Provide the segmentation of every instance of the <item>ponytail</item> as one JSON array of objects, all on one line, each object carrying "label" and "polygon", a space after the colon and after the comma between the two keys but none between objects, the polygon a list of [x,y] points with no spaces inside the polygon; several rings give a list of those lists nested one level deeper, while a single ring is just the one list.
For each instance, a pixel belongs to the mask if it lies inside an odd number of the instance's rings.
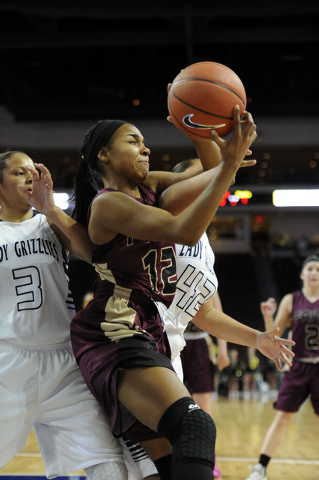
[{"label": "ponytail", "polygon": [[112,136],[118,128],[127,122],[120,120],[102,120],[89,129],[85,135],[81,150],[82,156],[77,169],[74,180],[74,193],[73,198],[75,202],[75,207],[72,216],[78,222],[86,226],[88,225],[88,220],[87,215],[89,207],[93,199],[98,192],[100,188],[103,188],[103,183],[99,173],[98,154],[102,147],[109,146]]},{"label": "ponytail", "polygon": [[81,158],[74,179],[74,193],[73,197],[75,205],[72,216],[75,220],[85,226],[88,224],[87,217],[87,213],[90,205],[93,199],[98,192],[99,189],[97,184],[96,177],[93,173],[88,164],[83,158]]}]

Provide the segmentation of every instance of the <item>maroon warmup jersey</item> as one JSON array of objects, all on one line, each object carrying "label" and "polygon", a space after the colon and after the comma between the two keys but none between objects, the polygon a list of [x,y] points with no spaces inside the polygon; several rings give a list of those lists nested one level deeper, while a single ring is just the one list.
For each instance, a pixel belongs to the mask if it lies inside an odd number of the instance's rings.
[{"label": "maroon warmup jersey", "polygon": [[293,351],[295,354],[295,358],[315,357],[319,356],[319,300],[313,303],[309,302],[303,294],[302,291],[297,291],[292,294],[293,298],[292,319],[292,338],[296,343],[293,347]]}]

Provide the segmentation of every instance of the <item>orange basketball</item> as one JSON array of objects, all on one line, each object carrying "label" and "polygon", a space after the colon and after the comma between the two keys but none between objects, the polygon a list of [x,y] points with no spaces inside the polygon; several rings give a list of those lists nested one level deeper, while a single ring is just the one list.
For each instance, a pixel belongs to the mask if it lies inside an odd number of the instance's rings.
[{"label": "orange basketball", "polygon": [[233,130],[233,110],[235,105],[239,105],[240,116],[246,108],[247,99],[244,85],[236,73],[229,68],[221,64],[213,62],[200,62],[191,65],[180,72],[174,80],[168,94],[168,109],[172,120],[178,129],[185,134],[191,137],[199,139],[211,139],[210,131],[214,128],[222,138]]}]

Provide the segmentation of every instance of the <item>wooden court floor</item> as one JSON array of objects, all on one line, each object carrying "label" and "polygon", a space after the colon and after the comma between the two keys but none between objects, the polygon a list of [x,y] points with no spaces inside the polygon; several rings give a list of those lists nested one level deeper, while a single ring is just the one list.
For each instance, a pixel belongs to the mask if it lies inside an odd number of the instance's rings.
[{"label": "wooden court floor", "polygon": [[[249,474],[259,455],[262,442],[265,434],[274,416],[272,401],[268,399],[261,399],[245,401],[243,399],[233,400],[221,398],[216,401],[212,401],[212,415],[217,426],[217,440],[216,451],[218,464],[222,471],[224,480],[244,480]],[[312,410],[311,404],[308,400],[298,413],[289,429],[282,445],[267,469],[267,480],[319,480],[319,420]],[[0,476],[7,475],[43,476],[45,474],[34,432],[30,432],[26,447],[10,461],[0,472]],[[70,475],[85,475],[83,471],[70,473]]]}]

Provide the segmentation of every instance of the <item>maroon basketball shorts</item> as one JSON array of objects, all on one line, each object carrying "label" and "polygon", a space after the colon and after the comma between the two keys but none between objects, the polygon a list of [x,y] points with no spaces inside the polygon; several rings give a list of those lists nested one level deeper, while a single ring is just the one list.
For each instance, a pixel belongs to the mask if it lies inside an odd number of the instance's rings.
[{"label": "maroon basketball shorts", "polygon": [[191,394],[198,393],[212,392],[212,384],[210,362],[207,345],[204,337],[196,340],[187,340],[184,348],[181,353],[181,357],[184,375],[184,381]]},{"label": "maroon basketball shorts", "polygon": [[297,412],[304,401],[310,396],[310,400],[313,406],[315,413],[319,416],[319,364],[302,363],[293,360],[293,364],[289,371],[285,372],[279,391],[277,400],[275,403],[275,409],[286,412]]},{"label": "maroon basketball shorts", "polygon": [[[71,324],[71,335],[73,350],[80,367],[83,376],[90,390],[102,406],[110,419],[113,433],[117,437],[121,436],[135,425],[136,418],[117,401],[117,374],[120,369],[132,369],[142,367],[162,367],[174,370],[171,364],[169,344],[162,328],[160,315],[154,302],[146,298],[136,291],[132,291],[128,301],[123,297],[112,295],[112,291],[103,300],[93,302],[74,317]],[[142,437],[140,429],[136,437],[130,436],[131,441],[141,441],[150,437]],[[105,331],[101,329],[102,322],[110,329]],[[119,340],[114,340],[113,333],[116,333]],[[147,435],[158,435],[154,432],[149,431]],[[119,303],[120,307],[117,312],[115,307]],[[149,333],[141,333],[142,328]],[[125,334],[131,335],[125,339]]]}]

